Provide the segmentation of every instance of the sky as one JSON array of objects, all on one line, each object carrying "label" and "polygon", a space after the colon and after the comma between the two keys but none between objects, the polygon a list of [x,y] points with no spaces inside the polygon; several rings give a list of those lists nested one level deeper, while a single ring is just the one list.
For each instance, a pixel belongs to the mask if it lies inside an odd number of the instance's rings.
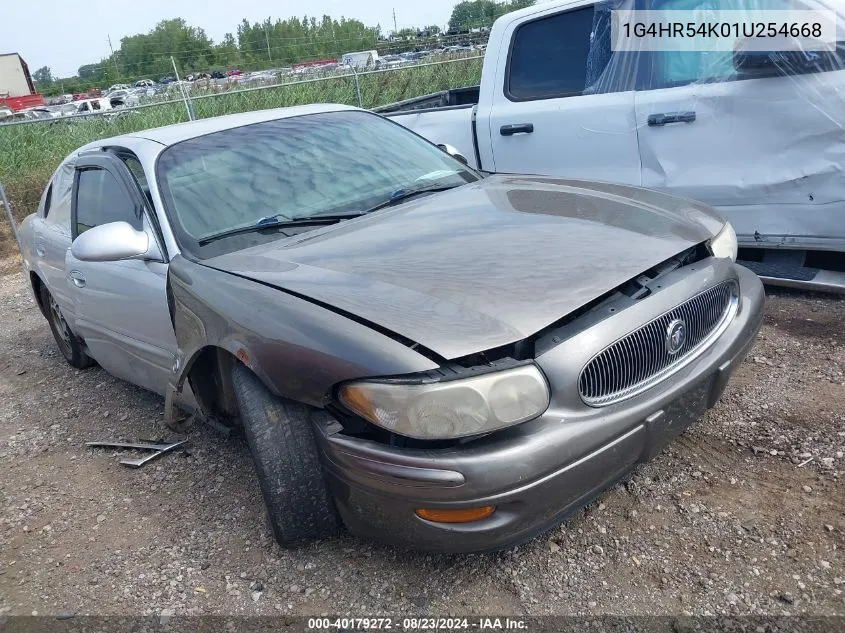
[{"label": "sky", "polygon": [[356,18],[370,27],[380,23],[384,31],[392,30],[394,7],[398,28],[434,24],[445,27],[456,0],[430,0],[406,2],[395,0],[362,0],[355,2],[336,0],[309,0],[305,2],[281,2],[270,0],[240,0],[233,2],[218,0],[95,0],[91,2],[72,0],[0,0],[4,6],[0,12],[0,54],[19,52],[32,72],[43,66],[49,66],[55,78],[75,75],[80,65],[98,62],[110,53],[108,37],[117,50],[121,37],[150,31],[160,20],[181,17],[190,25],[202,28],[217,43],[226,32],[236,33],[237,24],[244,18],[251,22],[302,15]]}]

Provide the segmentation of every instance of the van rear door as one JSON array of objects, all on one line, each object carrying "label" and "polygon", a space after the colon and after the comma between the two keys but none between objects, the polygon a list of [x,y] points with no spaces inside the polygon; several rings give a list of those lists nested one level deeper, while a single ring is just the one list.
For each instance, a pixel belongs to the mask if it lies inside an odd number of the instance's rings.
[{"label": "van rear door", "polygon": [[611,55],[610,4],[578,2],[549,9],[538,3],[530,15],[520,11],[510,23],[497,22],[490,39],[498,44],[497,59],[485,58],[477,120],[478,145],[483,168],[501,173],[524,173],[608,181],[639,185],[641,176],[634,105],[634,84],[637,72],[636,64],[627,67],[624,55]]}]

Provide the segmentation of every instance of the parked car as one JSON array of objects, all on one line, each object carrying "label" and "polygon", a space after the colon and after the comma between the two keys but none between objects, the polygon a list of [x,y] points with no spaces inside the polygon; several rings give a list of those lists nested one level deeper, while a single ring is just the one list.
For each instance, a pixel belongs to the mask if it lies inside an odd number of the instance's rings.
[{"label": "parked car", "polygon": [[[731,220],[739,235],[742,259],[769,282],[845,292],[845,153],[839,152],[845,140],[841,116],[845,86],[845,47],[830,55],[815,52],[805,55],[673,52],[635,53],[611,50],[611,5],[584,0],[551,0],[502,16],[494,24],[484,59],[481,84],[470,103],[466,91],[446,92],[378,110],[432,141],[454,145],[476,168],[505,173],[531,173],[560,177],[597,179],[657,189],[709,203]],[[681,0],[663,1],[662,9],[687,7]],[[714,0],[713,8],[736,8],[736,3]],[[842,3],[828,5],[845,21]]]},{"label": "parked car", "polygon": [[129,90],[130,90],[130,86],[126,84],[115,84],[108,88],[107,93],[111,93],[116,91]]},{"label": "parked car", "polygon": [[137,91],[129,89],[125,90],[117,90],[109,92],[105,97],[105,98],[113,108],[128,106],[127,107],[137,106],[140,102],[140,96]]},{"label": "parked car", "polygon": [[148,79],[143,79],[136,81],[133,85],[134,88],[151,88],[156,86],[156,82]]},{"label": "parked car", "polygon": [[64,358],[76,368],[95,362],[113,375],[165,396],[165,422],[180,430],[185,412],[221,425],[243,425],[276,538],[284,545],[333,534],[341,522],[357,534],[434,551],[488,550],[520,542],[555,524],[654,454],[713,405],[756,337],[765,299],[758,276],[735,264],[736,238],[730,224],[703,204],[633,187],[544,177],[484,175],[403,128],[373,113],[345,106],[315,105],[213,118],[96,141],[70,154],[55,173],[36,213],[23,220],[19,231],[28,280]]}]

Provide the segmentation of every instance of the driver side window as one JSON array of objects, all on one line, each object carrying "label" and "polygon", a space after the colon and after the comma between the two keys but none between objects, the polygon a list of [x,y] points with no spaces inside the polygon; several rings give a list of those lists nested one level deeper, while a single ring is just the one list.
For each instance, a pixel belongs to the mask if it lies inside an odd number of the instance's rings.
[{"label": "driver side window", "polygon": [[113,174],[104,169],[95,168],[78,171],[75,206],[76,212],[74,230],[74,238],[90,228],[111,222],[124,221],[129,223],[137,230],[141,230],[144,225],[133,201],[126,190]]}]

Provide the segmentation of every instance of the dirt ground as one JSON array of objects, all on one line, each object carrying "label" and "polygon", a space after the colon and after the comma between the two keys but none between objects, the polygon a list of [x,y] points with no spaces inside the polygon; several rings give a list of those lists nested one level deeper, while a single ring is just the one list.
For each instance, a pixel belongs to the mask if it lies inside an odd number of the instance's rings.
[{"label": "dirt ground", "polygon": [[85,448],[89,439],[165,439],[161,399],[108,376],[99,367],[77,372],[63,361],[16,265],[0,286],[0,614],[128,614],[165,616],[173,614],[515,614],[845,614],[845,299],[771,291],[765,324],[757,344],[717,405],[703,420],[654,460],[563,526],[523,546],[497,554],[457,556],[415,554],[343,536],[291,551],[280,550],[271,538],[245,440],[225,437],[204,426],[191,432],[191,448],[134,471],[118,464],[118,452]]}]

